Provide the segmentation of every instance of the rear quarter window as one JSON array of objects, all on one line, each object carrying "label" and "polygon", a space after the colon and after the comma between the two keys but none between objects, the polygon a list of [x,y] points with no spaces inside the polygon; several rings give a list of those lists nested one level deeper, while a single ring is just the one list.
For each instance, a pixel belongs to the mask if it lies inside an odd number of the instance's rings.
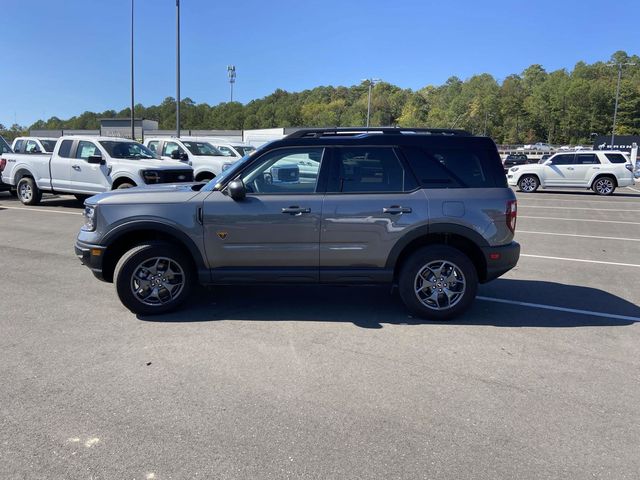
[{"label": "rear quarter window", "polygon": [[624,155],[619,153],[606,153],[605,155],[609,162],[619,164],[624,163],[628,163],[628,161]]},{"label": "rear quarter window", "polygon": [[506,179],[501,161],[495,159],[498,153],[483,149],[456,147],[403,147],[402,151],[415,175],[421,188],[433,189],[440,188],[485,188],[506,187]]}]

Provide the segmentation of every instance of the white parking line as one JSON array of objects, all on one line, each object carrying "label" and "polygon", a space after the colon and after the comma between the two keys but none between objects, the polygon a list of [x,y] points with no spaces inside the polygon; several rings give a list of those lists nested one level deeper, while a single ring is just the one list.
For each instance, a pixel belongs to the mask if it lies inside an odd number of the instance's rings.
[{"label": "white parking line", "polygon": [[517,229],[517,233],[534,234],[560,236],[578,237],[582,238],[597,239],[615,240],[628,241],[633,241],[640,242],[640,239],[634,238],[613,237],[607,236],[584,235],[564,233],[531,231]]},{"label": "white parking line", "polygon": [[607,220],[582,219],[578,219],[557,217],[546,217],[534,216],[518,215],[518,218],[540,219],[547,220],[553,220],[572,221],[587,222],[606,223],[625,224],[636,225],[640,225],[640,222],[617,221]]},{"label": "white parking line", "polygon": [[478,300],[515,305],[550,310],[572,313],[583,315],[593,316],[607,318],[636,322],[640,322],[640,317],[635,317],[608,313],[562,307],[556,306],[511,300],[490,297],[476,296]]},{"label": "white parking line", "polygon": [[626,187],[629,189],[635,192],[636,192],[640,193],[640,190],[637,189],[632,187]]},{"label": "white parking line", "polygon": [[72,215],[82,215],[82,212],[69,212],[61,211],[54,209],[41,209],[28,207],[17,207],[7,206],[0,204],[0,210],[4,209],[23,210],[25,211],[54,213]]},{"label": "white parking line", "polygon": [[639,201],[627,201],[622,199],[618,201],[614,200],[589,200],[582,197],[577,198],[573,199],[559,198],[537,198],[517,196],[518,203],[530,201],[538,202],[542,202],[546,201],[551,202],[566,202],[589,203],[612,204],[618,205],[623,204],[627,204],[640,205],[640,196],[637,197]]},{"label": "white parking line", "polygon": [[572,207],[552,206],[526,205],[518,204],[522,208],[527,208],[550,209],[573,210],[601,211],[618,212],[629,212],[640,213],[640,209],[615,209],[611,208],[607,209],[596,208],[582,207]]},{"label": "white parking line", "polygon": [[640,268],[640,264],[634,264],[613,262],[582,259],[570,258],[550,256],[537,255],[529,254],[520,254],[521,257],[525,257],[547,259],[565,261],[569,261],[585,263],[603,264],[619,266],[636,267]]}]

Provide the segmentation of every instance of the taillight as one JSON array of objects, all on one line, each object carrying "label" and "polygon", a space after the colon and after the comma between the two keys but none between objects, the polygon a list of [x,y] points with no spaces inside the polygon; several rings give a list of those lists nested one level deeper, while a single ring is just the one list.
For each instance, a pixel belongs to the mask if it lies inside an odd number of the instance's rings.
[{"label": "taillight", "polygon": [[506,206],[506,220],[507,226],[512,233],[515,233],[517,213],[517,200],[508,200]]},{"label": "taillight", "polygon": [[6,165],[6,159],[2,158],[0,158],[0,174],[3,171]]}]

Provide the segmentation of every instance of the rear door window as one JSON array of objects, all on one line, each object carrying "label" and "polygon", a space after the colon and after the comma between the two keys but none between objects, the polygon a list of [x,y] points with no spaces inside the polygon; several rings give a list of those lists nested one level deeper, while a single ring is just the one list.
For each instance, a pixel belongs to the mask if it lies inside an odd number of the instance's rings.
[{"label": "rear door window", "polygon": [[70,154],[73,141],[71,140],[63,140],[58,151],[58,156],[66,158],[70,158],[72,154]]},{"label": "rear door window", "polygon": [[336,149],[336,156],[331,175],[331,184],[328,191],[345,193],[356,192],[362,193],[401,192],[405,190],[405,171],[392,147],[345,147]]},{"label": "rear door window", "polygon": [[40,149],[36,142],[32,140],[28,140],[26,143],[25,148],[25,153],[40,153]]},{"label": "rear door window", "polygon": [[22,148],[24,141],[22,140],[17,140],[15,144],[14,151],[17,153],[22,153]]},{"label": "rear door window", "polygon": [[157,141],[150,141],[148,145],[149,150],[150,150],[155,153],[157,153],[157,150],[159,142]]},{"label": "rear door window", "polygon": [[588,164],[600,164],[600,162],[596,155],[597,154],[577,154],[575,158],[575,164],[583,165]]}]

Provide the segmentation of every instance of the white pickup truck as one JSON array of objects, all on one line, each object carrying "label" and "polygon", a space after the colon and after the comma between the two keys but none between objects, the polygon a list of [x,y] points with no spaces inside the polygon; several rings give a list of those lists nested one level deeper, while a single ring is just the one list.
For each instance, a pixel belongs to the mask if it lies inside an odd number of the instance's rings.
[{"label": "white pickup truck", "polygon": [[121,138],[89,136],[65,136],[58,139],[51,154],[1,154],[0,163],[2,167],[2,181],[16,188],[19,199],[26,205],[34,205],[40,202],[43,192],[74,194],[78,199],[115,189],[126,188],[148,184],[188,182],[193,181],[193,169],[189,166],[177,161],[159,159],[143,145],[131,140]]},{"label": "white pickup truck", "polygon": [[149,137],[145,139],[145,144],[150,150],[163,159],[172,159],[187,162],[194,168],[194,177],[196,181],[208,181],[217,176],[241,157],[227,155],[222,153],[208,142],[189,137],[183,137],[179,138],[171,137]]}]

